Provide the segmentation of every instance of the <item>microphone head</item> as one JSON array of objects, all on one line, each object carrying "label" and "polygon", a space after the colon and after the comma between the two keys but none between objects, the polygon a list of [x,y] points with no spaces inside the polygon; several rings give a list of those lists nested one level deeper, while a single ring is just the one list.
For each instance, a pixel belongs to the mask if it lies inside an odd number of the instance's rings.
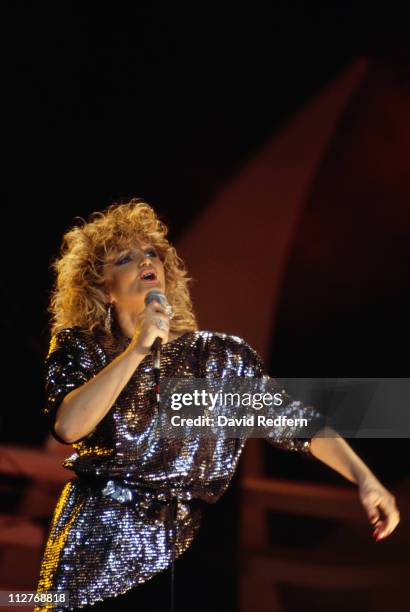
[{"label": "microphone head", "polygon": [[173,319],[174,313],[172,307],[169,303],[164,293],[158,290],[150,290],[146,295],[144,301],[147,307],[152,301],[157,300],[165,308],[170,319]]},{"label": "microphone head", "polygon": [[164,293],[158,290],[151,290],[146,294],[144,302],[147,307],[152,301],[156,300],[163,304],[168,302]]}]

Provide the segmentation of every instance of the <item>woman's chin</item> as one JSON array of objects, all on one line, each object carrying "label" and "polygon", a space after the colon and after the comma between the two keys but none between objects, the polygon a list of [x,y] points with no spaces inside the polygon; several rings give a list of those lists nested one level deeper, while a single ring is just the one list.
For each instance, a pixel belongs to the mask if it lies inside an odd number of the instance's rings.
[{"label": "woman's chin", "polygon": [[143,281],[141,284],[141,291],[146,294],[147,293],[151,290],[155,289],[161,291],[162,291],[162,285],[160,281],[156,280],[157,281]]}]

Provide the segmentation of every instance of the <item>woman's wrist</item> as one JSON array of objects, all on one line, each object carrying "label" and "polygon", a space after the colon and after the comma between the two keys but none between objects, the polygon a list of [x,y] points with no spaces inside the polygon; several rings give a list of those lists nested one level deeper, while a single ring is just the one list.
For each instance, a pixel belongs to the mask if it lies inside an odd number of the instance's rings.
[{"label": "woman's wrist", "polygon": [[331,428],[326,427],[313,437],[311,441],[311,451],[312,455],[340,473],[344,477],[356,485],[361,486],[365,483],[377,480],[375,476],[361,458],[357,455],[344,438],[341,438],[337,432]]},{"label": "woman's wrist", "polygon": [[379,483],[379,481],[373,472],[365,465],[359,467],[355,466],[353,470],[356,481],[356,483],[359,487],[363,487],[369,484],[374,484],[375,482]]},{"label": "woman's wrist", "polygon": [[143,358],[151,352],[151,348],[143,347],[136,342],[131,342],[125,350],[125,353],[130,354]]}]

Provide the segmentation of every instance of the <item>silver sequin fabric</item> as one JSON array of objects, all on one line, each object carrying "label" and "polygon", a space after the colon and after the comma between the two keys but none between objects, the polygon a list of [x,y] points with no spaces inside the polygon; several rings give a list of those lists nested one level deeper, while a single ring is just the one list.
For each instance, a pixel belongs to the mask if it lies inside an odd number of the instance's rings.
[{"label": "silver sequin fabric", "polygon": [[[201,525],[200,503],[215,503],[227,489],[247,440],[243,439],[212,439],[198,436],[168,440],[158,439],[157,412],[151,354],[143,359],[105,417],[89,435],[73,444],[74,452],[62,465],[74,474],[63,488],[55,509],[43,558],[37,591],[69,591],[70,606],[36,607],[35,612],[54,610],[58,612],[88,605],[122,594],[167,568],[172,562],[172,535],[175,535],[174,546],[175,559],[188,549]],[[257,377],[265,376],[263,363],[256,351],[240,337],[210,331],[190,331],[162,346],[161,376],[170,377],[222,378],[226,376]],[[45,363],[46,403],[44,410],[53,436],[56,411],[65,395],[89,380],[126,348],[126,343],[74,327],[62,330],[53,336]],[[322,417],[313,407],[305,406],[286,395],[284,404],[278,410],[279,415],[304,416],[320,430]],[[265,437],[270,444],[311,457],[310,448],[311,438],[294,438],[282,431],[282,438]],[[167,500],[170,494],[177,498],[176,520],[171,524]],[[139,487],[143,494],[134,500],[132,493]],[[96,478],[103,486],[92,486]]]}]

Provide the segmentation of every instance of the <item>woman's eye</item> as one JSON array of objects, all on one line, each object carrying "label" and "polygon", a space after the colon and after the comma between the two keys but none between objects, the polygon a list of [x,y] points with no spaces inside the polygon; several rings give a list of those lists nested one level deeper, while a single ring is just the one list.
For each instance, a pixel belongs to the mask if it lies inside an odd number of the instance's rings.
[{"label": "woman's eye", "polygon": [[[132,255],[130,254],[126,254],[118,259],[116,262],[116,265],[121,265],[125,263],[127,263],[132,259]],[[150,256],[151,257],[158,257],[158,255],[157,251],[154,248],[150,249],[146,249],[145,254]]]},{"label": "woman's eye", "polygon": [[117,260],[116,263],[118,265],[123,265],[121,264],[126,263],[131,260],[131,256],[129,255],[130,254],[126,255]]}]

